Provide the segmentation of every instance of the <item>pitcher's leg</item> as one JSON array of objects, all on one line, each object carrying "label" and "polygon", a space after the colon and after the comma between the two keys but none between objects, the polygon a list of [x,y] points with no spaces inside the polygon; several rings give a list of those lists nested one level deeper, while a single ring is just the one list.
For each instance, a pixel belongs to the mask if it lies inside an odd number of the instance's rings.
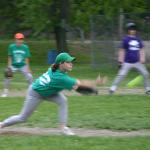
[{"label": "pitcher's leg", "polygon": [[20,114],[12,116],[6,119],[2,122],[2,127],[4,127],[12,125],[18,123],[25,122],[28,117],[29,117],[39,104],[41,102],[40,97],[39,95],[30,88],[28,92],[28,94],[24,103],[24,105],[20,113]]},{"label": "pitcher's leg", "polygon": [[67,98],[63,95],[65,94],[60,93],[58,94],[53,96],[48,99],[49,100],[55,103],[59,106],[59,120],[60,124],[59,127],[61,131],[62,134],[67,135],[75,135],[75,133],[68,127],[67,126],[68,111]]},{"label": "pitcher's leg", "polygon": [[62,124],[66,125],[67,124],[68,112],[68,107],[66,95],[65,97],[63,93],[58,93],[60,94],[57,94],[53,96],[51,96],[48,100],[53,102],[57,104],[59,107],[59,113],[58,111],[59,116],[59,120],[60,124]]}]

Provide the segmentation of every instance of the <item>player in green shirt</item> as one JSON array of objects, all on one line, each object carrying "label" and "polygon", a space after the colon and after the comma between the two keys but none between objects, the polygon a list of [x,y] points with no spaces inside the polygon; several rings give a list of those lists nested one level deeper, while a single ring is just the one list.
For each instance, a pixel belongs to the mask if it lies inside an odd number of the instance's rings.
[{"label": "player in green shirt", "polygon": [[[24,41],[24,35],[21,33],[16,33],[15,36],[15,43],[9,45],[8,50],[8,66],[12,71],[13,72],[20,71],[25,77],[29,84],[31,84],[33,79],[29,65],[29,59],[31,56],[30,51],[28,45],[27,45],[23,43]],[[1,96],[2,97],[7,97],[8,93],[9,86],[10,84],[11,78],[6,77],[4,83],[4,91]]]},{"label": "player in green shirt", "polygon": [[92,87],[93,82],[91,81],[86,82],[85,80],[83,81],[73,78],[68,75],[68,71],[71,71],[73,66],[72,62],[76,58],[71,56],[67,53],[60,53],[56,58],[55,62],[52,66],[52,67],[48,69],[48,71],[35,80],[29,88],[25,103],[23,108],[19,115],[12,116],[0,123],[0,128],[1,128],[12,125],[17,123],[26,121],[26,120],[43,100],[56,103],[59,107],[59,120],[61,133],[65,134],[66,135],[74,135],[74,134],[68,126],[67,128],[67,118],[68,114],[67,101],[67,97],[61,91],[66,89],[69,90],[75,89],[74,90],[82,86],[88,87]]}]

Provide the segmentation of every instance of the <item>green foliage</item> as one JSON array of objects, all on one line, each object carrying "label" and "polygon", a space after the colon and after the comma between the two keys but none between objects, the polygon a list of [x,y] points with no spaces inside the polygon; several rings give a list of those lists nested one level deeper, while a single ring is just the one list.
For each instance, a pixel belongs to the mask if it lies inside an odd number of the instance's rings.
[{"label": "green foliage", "polygon": [[[15,0],[11,1],[7,0],[1,0],[0,3],[0,18],[3,19],[2,24],[0,24],[1,31],[14,32],[18,30],[25,30],[30,29],[34,35],[32,36],[37,36],[39,32],[46,31],[53,31],[53,27],[58,25],[62,25],[60,23],[60,18],[61,14],[60,9],[62,8],[61,5],[61,1],[47,0]],[[113,20],[113,16],[117,16],[121,8],[126,12],[131,13],[142,13],[149,12],[149,1],[147,0],[142,1],[140,0],[121,0],[123,1],[117,0],[104,0],[106,1],[99,0],[101,1],[93,0],[94,1],[88,0],[84,1],[78,0],[70,0],[69,3],[68,12],[69,18],[70,18],[68,23],[72,25],[72,26],[79,27],[85,30],[86,31],[88,31],[89,27],[89,17],[92,15],[103,14],[109,18]]]},{"label": "green foliage", "polygon": [[26,0],[22,1],[19,5],[19,8],[24,10],[25,11],[20,11],[21,14],[24,20],[21,24],[21,26],[28,27],[26,28],[31,28],[32,25],[32,27],[36,32],[37,30],[41,31],[46,28],[49,29],[50,29],[53,24],[53,16],[50,14],[52,14],[51,9],[50,10],[52,4],[52,0],[36,0],[38,1],[32,0]]},{"label": "green foliage", "polygon": [[89,20],[90,16],[98,13],[102,10],[102,1],[92,0],[94,1],[85,0],[87,1],[76,0],[72,0],[71,11],[72,17],[70,17],[71,22],[73,25],[74,26],[78,26],[84,28],[84,30],[88,30],[89,28]]}]

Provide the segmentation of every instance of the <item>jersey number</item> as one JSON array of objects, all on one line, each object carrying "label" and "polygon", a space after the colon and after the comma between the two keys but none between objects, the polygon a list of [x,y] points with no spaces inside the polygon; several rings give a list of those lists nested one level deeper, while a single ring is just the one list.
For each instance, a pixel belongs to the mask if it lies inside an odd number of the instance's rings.
[{"label": "jersey number", "polygon": [[41,81],[39,81],[40,85],[44,85],[49,83],[51,80],[48,74],[49,73],[46,73],[42,75],[39,80]]}]

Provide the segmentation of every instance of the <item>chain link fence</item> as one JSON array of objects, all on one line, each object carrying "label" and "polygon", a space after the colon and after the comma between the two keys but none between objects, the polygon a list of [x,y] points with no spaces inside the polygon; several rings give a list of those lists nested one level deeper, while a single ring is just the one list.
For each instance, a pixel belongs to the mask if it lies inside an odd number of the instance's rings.
[{"label": "chain link fence", "polygon": [[138,28],[138,33],[144,42],[145,46],[147,62],[150,62],[150,15],[149,13],[141,14],[137,14],[119,13],[121,14],[117,17],[111,18],[107,18],[107,17],[103,15],[99,15],[91,16],[90,20],[91,34],[91,64],[94,68],[95,67],[103,65],[112,65],[112,66],[116,65],[117,59],[117,54],[119,43],[125,33],[126,35],[125,24],[128,22],[134,22],[137,24]]},{"label": "chain link fence", "polygon": [[[118,16],[111,18],[104,15],[96,15],[90,16],[90,30],[85,32],[84,34],[84,30],[80,27],[72,27],[68,25],[66,26],[66,30],[67,42],[70,50],[72,54],[76,56],[81,57],[82,63],[91,63],[92,68],[93,67],[97,67],[103,65],[108,65],[115,66],[117,62],[117,55],[118,47],[120,40],[126,32],[124,29],[126,23],[132,21],[133,21],[137,24],[139,32],[139,34],[144,41],[146,53],[147,62],[150,62],[150,13],[138,14],[133,14],[125,13],[121,12]],[[13,35],[17,29],[18,29],[16,25],[9,28],[10,24],[8,22],[7,31],[4,31],[7,29],[2,25],[4,24],[0,24],[1,28],[0,30],[1,40],[1,46],[3,50],[7,50],[6,43],[5,45],[4,41],[6,35],[6,40],[8,38],[12,40],[13,36]],[[49,32],[45,30],[39,33],[38,32],[38,37],[41,37],[41,39],[50,40],[53,44],[45,45],[47,44],[42,44],[42,49],[46,50],[43,57],[46,57],[46,54],[49,49],[54,48],[55,48],[54,39],[55,39],[54,34]],[[27,36],[27,40],[31,34],[31,42],[29,43],[32,47],[32,29],[20,30],[18,31],[23,31],[23,33]],[[6,52],[1,52],[1,60],[3,60],[3,56],[5,55],[6,57]],[[0,18],[1,21],[8,18]],[[37,47],[33,45],[33,49],[37,49]],[[40,39],[36,38],[37,42]],[[33,51],[33,56],[37,55],[36,54],[35,55]]]}]

